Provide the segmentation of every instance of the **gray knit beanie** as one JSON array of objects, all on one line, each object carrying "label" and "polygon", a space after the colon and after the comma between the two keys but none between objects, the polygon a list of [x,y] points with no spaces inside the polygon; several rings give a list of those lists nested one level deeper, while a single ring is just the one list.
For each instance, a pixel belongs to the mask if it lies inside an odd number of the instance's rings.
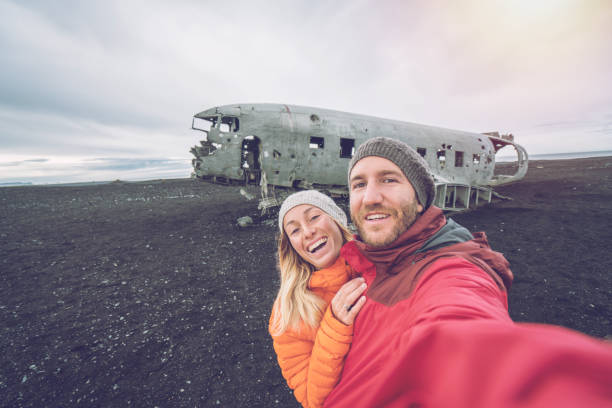
[{"label": "gray knit beanie", "polygon": [[283,232],[283,223],[284,217],[289,210],[299,205],[306,204],[312,205],[322,210],[330,216],[337,222],[347,228],[347,217],[344,211],[336,205],[332,198],[315,190],[306,190],[304,191],[300,191],[290,195],[283,202],[279,211],[279,227],[281,232]]},{"label": "gray knit beanie", "polygon": [[416,193],[419,203],[423,206],[425,211],[431,205],[435,197],[435,185],[427,163],[415,150],[405,143],[394,139],[383,137],[375,137],[360,145],[349,164],[348,173],[350,185],[350,174],[355,164],[363,158],[370,156],[378,156],[389,160],[398,166],[412,185]]}]

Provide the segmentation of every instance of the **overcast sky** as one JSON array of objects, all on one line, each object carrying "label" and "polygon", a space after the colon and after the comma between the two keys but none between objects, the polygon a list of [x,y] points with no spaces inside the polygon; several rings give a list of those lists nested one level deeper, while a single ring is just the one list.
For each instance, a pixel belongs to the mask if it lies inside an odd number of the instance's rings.
[{"label": "overcast sky", "polygon": [[190,176],[190,149],[202,135],[190,129],[192,114],[220,104],[269,102],[313,106],[464,130],[511,132],[530,154],[612,150],[612,0],[355,1],[337,2],[295,1],[94,1],[0,1],[0,181],[57,182]]}]

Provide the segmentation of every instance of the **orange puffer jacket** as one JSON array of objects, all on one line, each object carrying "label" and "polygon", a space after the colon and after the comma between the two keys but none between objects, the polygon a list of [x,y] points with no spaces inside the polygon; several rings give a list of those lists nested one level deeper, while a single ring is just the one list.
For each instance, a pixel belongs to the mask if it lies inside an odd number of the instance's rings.
[{"label": "orange puffer jacket", "polygon": [[[349,350],[353,333],[353,326],[346,326],[333,316],[330,303],[335,294],[351,277],[351,269],[340,256],[337,261],[330,267],[314,272],[310,278],[309,289],[326,301],[327,306],[318,328],[312,328],[302,322],[300,330],[293,330],[289,329],[279,336],[272,336],[273,344],[283,376],[287,381],[289,387],[294,390],[295,397],[305,408],[320,407],[339,380],[344,364],[344,359]],[[275,307],[273,308],[269,329],[271,333]]]}]

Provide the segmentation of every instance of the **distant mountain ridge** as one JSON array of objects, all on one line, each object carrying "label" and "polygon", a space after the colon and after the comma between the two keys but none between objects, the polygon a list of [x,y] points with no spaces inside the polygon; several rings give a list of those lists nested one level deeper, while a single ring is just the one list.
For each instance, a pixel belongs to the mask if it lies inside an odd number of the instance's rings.
[{"label": "distant mountain ridge", "polygon": [[30,182],[2,182],[4,183],[0,183],[0,186],[18,186],[31,185],[34,183]]}]

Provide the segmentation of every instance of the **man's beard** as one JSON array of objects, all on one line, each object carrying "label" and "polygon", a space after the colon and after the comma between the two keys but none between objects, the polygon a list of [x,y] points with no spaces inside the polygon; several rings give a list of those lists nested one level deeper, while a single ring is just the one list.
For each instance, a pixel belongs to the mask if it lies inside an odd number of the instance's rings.
[{"label": "man's beard", "polygon": [[[392,243],[414,223],[418,217],[419,213],[418,208],[418,202],[415,200],[404,205],[398,210],[380,205],[369,206],[363,208],[358,217],[354,218],[354,223],[358,230],[359,235],[362,241],[372,247],[383,247]],[[365,222],[364,215],[373,211],[381,211],[389,215],[395,222],[387,234],[380,236],[380,231],[375,231],[371,234],[362,226]]]}]

